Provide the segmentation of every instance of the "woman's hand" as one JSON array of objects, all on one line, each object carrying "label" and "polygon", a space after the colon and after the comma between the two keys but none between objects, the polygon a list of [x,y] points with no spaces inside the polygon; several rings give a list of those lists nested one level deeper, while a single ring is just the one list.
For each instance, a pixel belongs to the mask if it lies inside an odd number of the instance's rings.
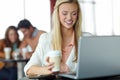
[{"label": "woman's hand", "polygon": [[60,73],[65,73],[69,72],[69,67],[67,66],[68,65],[62,62],[61,63],[60,67],[61,65],[60,69]]},{"label": "woman's hand", "polygon": [[28,69],[27,74],[29,77],[33,77],[43,75],[48,75],[53,74],[52,69],[54,67],[54,63],[49,63],[48,65],[41,67],[37,66],[33,66]]},{"label": "woman's hand", "polygon": [[54,63],[49,63],[47,66],[43,67],[41,67],[40,72],[41,75],[48,75],[53,73],[52,70],[53,66],[54,68]]}]

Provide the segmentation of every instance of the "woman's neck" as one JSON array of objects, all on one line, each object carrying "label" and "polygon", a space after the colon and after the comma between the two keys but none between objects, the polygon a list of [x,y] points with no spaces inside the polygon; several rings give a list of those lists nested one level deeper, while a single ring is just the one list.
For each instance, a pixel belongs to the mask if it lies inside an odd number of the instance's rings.
[{"label": "woman's neck", "polygon": [[71,39],[73,35],[74,30],[72,29],[67,29],[63,27],[61,31],[62,31],[62,38],[64,42],[65,40],[65,42]]}]

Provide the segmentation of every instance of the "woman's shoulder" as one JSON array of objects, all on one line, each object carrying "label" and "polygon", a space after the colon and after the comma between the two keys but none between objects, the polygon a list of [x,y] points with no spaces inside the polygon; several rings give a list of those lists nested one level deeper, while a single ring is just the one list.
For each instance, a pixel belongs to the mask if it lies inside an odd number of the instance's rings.
[{"label": "woman's shoulder", "polygon": [[41,34],[41,35],[39,39],[39,42],[43,43],[47,43],[51,41],[51,34],[49,33],[45,33]]},{"label": "woman's shoulder", "polygon": [[0,44],[5,44],[5,39],[0,39]]},{"label": "woman's shoulder", "polygon": [[0,51],[4,46],[5,48],[6,43],[5,45],[5,39],[1,39],[0,42]]},{"label": "woman's shoulder", "polygon": [[49,33],[45,33],[41,34],[41,38],[40,36],[41,39],[46,39],[51,37],[51,34]]}]

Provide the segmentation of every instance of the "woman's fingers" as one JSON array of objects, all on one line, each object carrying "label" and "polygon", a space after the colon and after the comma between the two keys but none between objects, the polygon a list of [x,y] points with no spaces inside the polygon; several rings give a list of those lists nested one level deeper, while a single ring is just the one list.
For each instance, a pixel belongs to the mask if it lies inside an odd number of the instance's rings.
[{"label": "woman's fingers", "polygon": [[46,66],[48,70],[50,70],[54,67],[54,63],[50,63]]},{"label": "woman's fingers", "polygon": [[54,66],[54,63],[52,63],[49,61],[49,57],[46,58],[47,65],[44,67],[45,69],[44,68],[45,72],[44,74],[52,74],[54,72],[51,71]]},{"label": "woman's fingers", "polygon": [[51,66],[55,64],[52,62],[53,63],[48,63],[47,67],[48,66]]},{"label": "woman's fingers", "polygon": [[52,65],[47,67],[48,70],[53,70],[51,69],[55,66]]},{"label": "woman's fingers", "polygon": [[54,66],[51,64],[47,66],[46,67],[46,73],[48,74],[52,74],[52,71],[51,71]]}]

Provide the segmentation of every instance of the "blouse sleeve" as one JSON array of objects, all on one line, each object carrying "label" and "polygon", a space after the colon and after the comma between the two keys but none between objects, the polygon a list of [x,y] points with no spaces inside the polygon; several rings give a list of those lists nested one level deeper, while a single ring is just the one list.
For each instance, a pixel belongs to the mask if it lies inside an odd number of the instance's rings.
[{"label": "blouse sleeve", "polygon": [[44,58],[43,54],[44,54],[43,48],[45,45],[44,44],[47,39],[46,38],[46,34],[48,33],[45,33],[40,36],[38,44],[32,56],[26,65],[25,64],[24,71],[26,76],[27,76],[26,73],[29,68],[34,65],[39,66],[43,66],[43,61],[42,61]]},{"label": "blouse sleeve", "polygon": [[4,58],[4,46],[5,44],[3,40],[0,40],[0,58]]},{"label": "blouse sleeve", "polygon": [[4,44],[3,40],[0,40],[0,52],[3,52],[3,44]]}]

